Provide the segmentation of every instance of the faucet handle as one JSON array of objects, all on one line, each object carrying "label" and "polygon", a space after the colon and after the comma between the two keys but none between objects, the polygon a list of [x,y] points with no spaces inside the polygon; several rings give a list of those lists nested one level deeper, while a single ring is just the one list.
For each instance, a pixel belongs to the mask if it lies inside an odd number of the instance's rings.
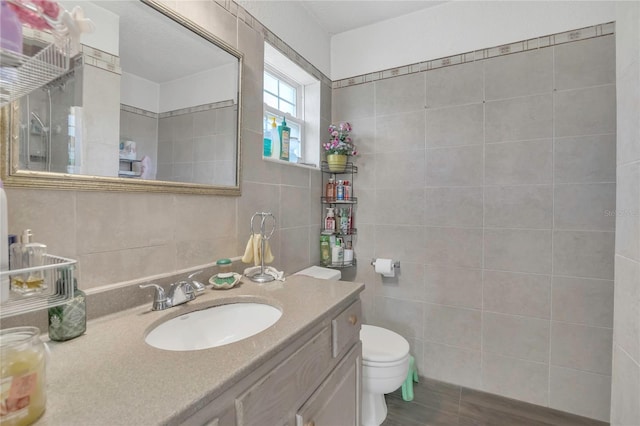
[{"label": "faucet handle", "polygon": [[195,299],[196,297],[195,291],[193,286],[189,282],[185,281],[180,281],[171,285],[169,292],[169,298],[172,302],[172,307]]},{"label": "faucet handle", "polygon": [[151,287],[155,288],[154,300],[152,306],[152,310],[163,310],[169,308],[171,305],[169,301],[166,296],[164,289],[160,286],[154,283],[147,284],[143,284],[139,285],[139,288],[146,288]]},{"label": "faucet handle", "polygon": [[193,277],[203,272],[201,269],[200,271],[194,272],[189,275],[188,276],[188,280],[190,280],[190,282],[196,293],[201,293],[207,288],[204,284],[199,281],[193,279]]}]

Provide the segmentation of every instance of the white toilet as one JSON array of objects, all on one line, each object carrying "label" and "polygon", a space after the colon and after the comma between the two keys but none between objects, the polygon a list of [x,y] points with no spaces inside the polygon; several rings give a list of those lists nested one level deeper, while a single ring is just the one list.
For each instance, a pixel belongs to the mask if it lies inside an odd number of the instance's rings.
[{"label": "white toilet", "polygon": [[[399,388],[407,377],[409,366],[409,344],[405,338],[394,332],[384,328],[363,324],[360,333],[363,351],[362,358],[362,426],[378,426],[386,419],[387,409],[384,394],[392,392]],[[342,273],[338,270],[314,266],[295,273],[298,275],[305,275],[317,278],[339,280]]]}]

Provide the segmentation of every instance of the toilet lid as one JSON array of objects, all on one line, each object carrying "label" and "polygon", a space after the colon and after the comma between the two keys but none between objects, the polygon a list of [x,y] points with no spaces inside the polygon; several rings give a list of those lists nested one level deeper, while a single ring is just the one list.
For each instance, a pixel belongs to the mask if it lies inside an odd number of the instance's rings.
[{"label": "toilet lid", "polygon": [[381,362],[390,362],[395,361],[404,357],[409,353],[409,344],[405,338],[394,332],[384,328],[368,325],[362,325],[360,333],[360,338],[362,342],[363,354],[364,361]]}]

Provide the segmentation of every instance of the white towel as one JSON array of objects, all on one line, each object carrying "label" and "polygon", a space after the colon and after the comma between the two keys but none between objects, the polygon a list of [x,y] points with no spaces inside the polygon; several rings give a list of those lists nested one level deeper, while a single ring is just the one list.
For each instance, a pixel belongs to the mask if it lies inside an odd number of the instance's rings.
[{"label": "white towel", "polygon": [[[244,255],[241,259],[243,263],[249,263],[253,262],[256,266],[261,264],[262,258],[261,248],[262,234],[252,234],[249,239],[246,246]],[[265,245],[264,262],[269,263],[273,262],[274,258],[272,254],[268,240],[265,240]]]}]

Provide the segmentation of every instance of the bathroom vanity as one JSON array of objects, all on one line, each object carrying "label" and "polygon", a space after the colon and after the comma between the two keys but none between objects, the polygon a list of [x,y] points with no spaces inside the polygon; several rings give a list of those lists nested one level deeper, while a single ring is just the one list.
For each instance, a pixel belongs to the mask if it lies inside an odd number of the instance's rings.
[{"label": "bathroom vanity", "polygon": [[[303,276],[290,276],[286,281],[258,285],[245,278],[240,286],[227,290],[207,290],[194,301],[162,311],[152,311],[150,304],[118,313],[90,322],[86,335],[65,343],[49,342],[51,354],[48,366],[46,412],[36,425],[136,424],[239,425],[360,425],[361,349],[359,334],[361,323],[361,305],[359,297],[363,284],[321,280]],[[239,302],[256,302],[269,304],[282,310],[282,317],[271,327],[249,338],[224,346],[194,351],[169,351],[154,348],[144,342],[145,335],[157,325],[180,315],[218,305]]]}]

